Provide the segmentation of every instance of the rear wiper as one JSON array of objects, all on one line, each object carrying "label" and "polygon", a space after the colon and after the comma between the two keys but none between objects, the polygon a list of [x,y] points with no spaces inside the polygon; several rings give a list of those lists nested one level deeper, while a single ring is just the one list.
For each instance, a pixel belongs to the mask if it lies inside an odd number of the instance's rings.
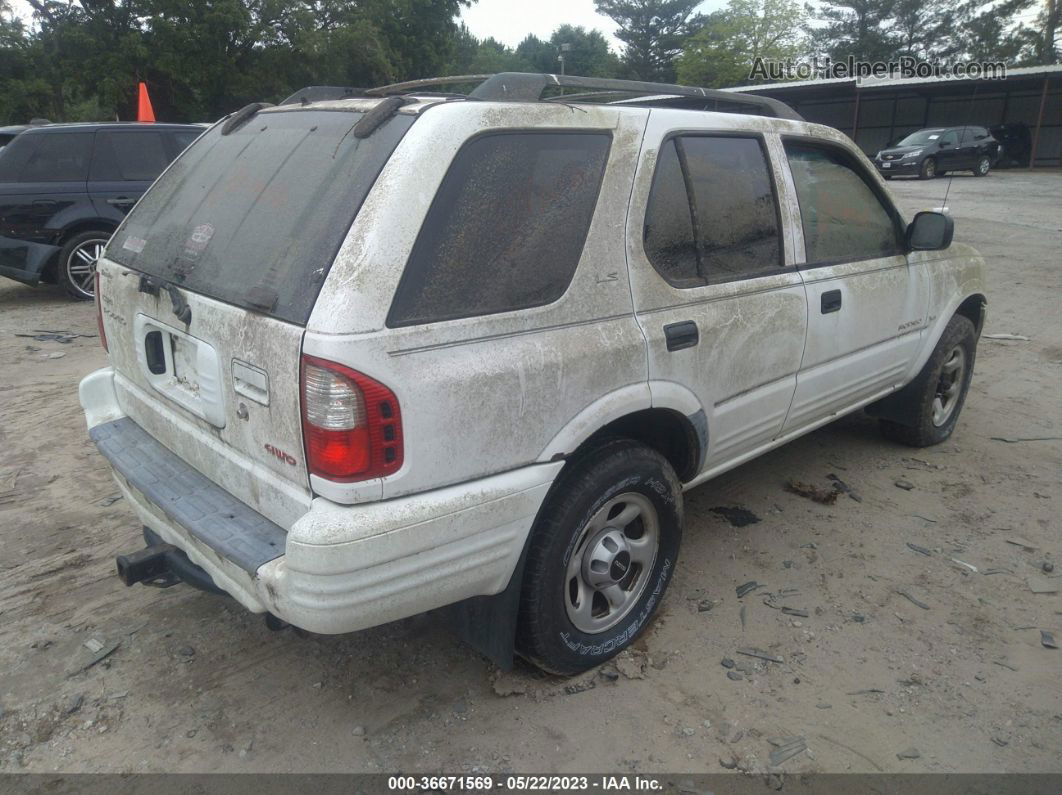
[{"label": "rear wiper", "polygon": [[170,297],[173,314],[185,325],[190,325],[192,314],[191,308],[184,297],[180,292],[176,284],[152,277],[146,274],[141,274],[137,291],[158,297],[161,290],[165,290]]}]

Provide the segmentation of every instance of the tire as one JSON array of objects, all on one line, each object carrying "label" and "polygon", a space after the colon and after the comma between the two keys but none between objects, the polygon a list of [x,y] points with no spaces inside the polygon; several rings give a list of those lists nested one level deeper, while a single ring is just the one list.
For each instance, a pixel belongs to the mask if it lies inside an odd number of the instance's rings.
[{"label": "tire", "polygon": [[976,177],[984,177],[988,175],[991,169],[991,158],[986,155],[982,155],[978,159],[975,165],[973,172]]},{"label": "tire", "polygon": [[919,170],[919,178],[923,180],[933,179],[936,175],[936,162],[934,157],[927,157],[922,163]]},{"label": "tire", "polygon": [[81,300],[92,300],[95,296],[94,275],[97,261],[110,237],[110,233],[102,231],[86,231],[74,235],[65,242],[60,251],[57,266],[57,280],[71,297]]},{"label": "tire", "polygon": [[680,482],[670,464],[658,452],[631,440],[616,439],[607,441],[569,464],[552,490],[533,528],[522,587],[516,644],[518,654],[544,670],[561,675],[573,675],[603,663],[632,644],[648,624],[661,601],[675,569],[681,540],[683,504]]},{"label": "tire", "polygon": [[880,430],[886,438],[913,447],[925,447],[941,443],[951,436],[963,407],[972,376],[976,352],[977,336],[974,324],[966,317],[955,315],[949,322],[929,359],[917,377],[896,396],[905,416],[902,421],[880,419]]}]

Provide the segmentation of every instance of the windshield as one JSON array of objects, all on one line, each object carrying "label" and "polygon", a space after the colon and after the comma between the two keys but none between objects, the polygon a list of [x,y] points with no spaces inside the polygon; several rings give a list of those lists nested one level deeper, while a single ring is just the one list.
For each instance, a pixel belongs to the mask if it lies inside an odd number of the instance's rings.
[{"label": "windshield", "polygon": [[259,114],[226,136],[218,125],[199,138],[146,193],[110,242],[106,256],[118,263],[211,297],[304,326],[333,260],[364,199],[382,167],[416,117],[397,114],[367,138],[355,138],[351,129],[364,114],[357,111],[293,110]]},{"label": "windshield", "polygon": [[930,129],[926,130],[920,130],[905,137],[898,142],[895,146],[916,146],[928,144],[940,138],[944,133],[944,129]]}]

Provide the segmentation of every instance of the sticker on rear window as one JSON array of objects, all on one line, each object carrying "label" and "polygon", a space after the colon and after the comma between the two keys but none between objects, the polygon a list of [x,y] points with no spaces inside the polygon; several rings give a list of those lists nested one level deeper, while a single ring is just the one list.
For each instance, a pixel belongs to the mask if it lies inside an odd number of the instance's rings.
[{"label": "sticker on rear window", "polygon": [[123,243],[122,248],[137,254],[141,254],[146,244],[146,240],[142,238],[129,236]]},{"label": "sticker on rear window", "polygon": [[185,255],[191,258],[197,258],[206,248],[214,234],[215,230],[214,226],[210,224],[200,224],[193,229],[192,233],[187,240],[184,247],[184,251]]}]

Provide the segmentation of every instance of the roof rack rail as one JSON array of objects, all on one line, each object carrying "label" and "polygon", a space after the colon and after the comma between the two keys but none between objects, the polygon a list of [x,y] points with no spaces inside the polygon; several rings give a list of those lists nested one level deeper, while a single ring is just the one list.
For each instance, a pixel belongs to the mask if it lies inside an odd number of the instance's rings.
[{"label": "roof rack rail", "polygon": [[546,101],[562,102],[583,101],[593,98],[596,92],[610,97],[637,94],[700,98],[730,105],[736,104],[752,107],[762,115],[801,121],[802,117],[788,105],[770,97],[738,92],[670,84],[603,78],[592,78],[570,75],[510,72],[492,74],[464,75],[430,78],[405,82],[369,89],[363,93],[372,96],[384,96],[411,92],[425,87],[479,82],[469,94],[469,98],[491,101],[543,101],[542,95],[548,88],[561,87],[581,88],[594,93],[549,97]]},{"label": "roof rack rail", "polygon": [[302,104],[314,102],[346,99],[366,95],[365,89],[351,87],[333,86],[310,86],[299,90],[280,102],[279,105]]}]

